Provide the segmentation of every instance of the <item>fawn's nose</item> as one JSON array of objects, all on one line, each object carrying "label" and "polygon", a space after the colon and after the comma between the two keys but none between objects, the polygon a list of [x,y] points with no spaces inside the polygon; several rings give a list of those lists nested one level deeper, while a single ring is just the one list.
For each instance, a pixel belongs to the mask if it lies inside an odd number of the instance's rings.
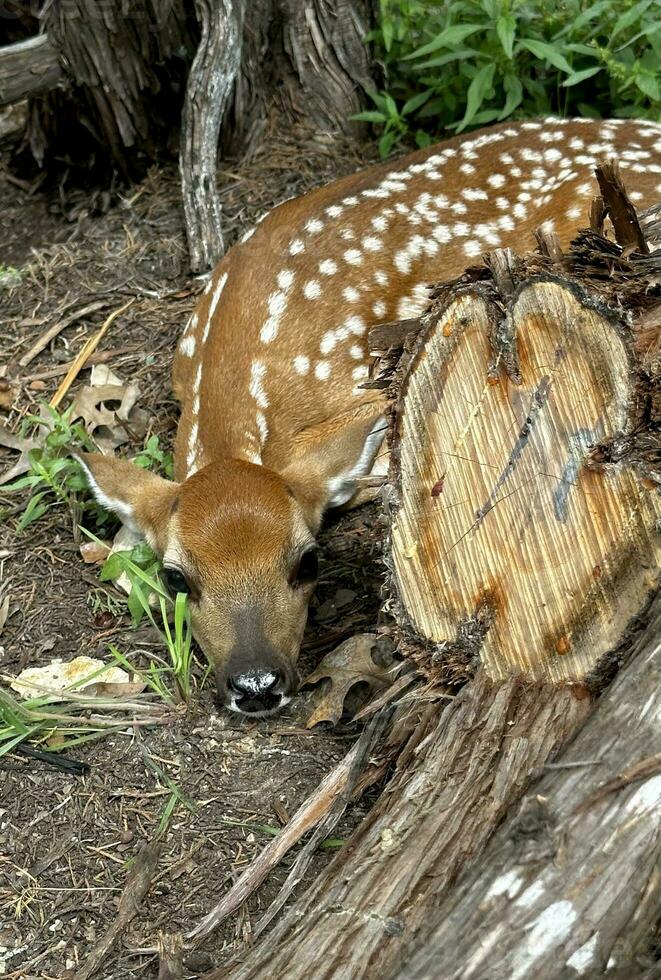
[{"label": "fawn's nose", "polygon": [[230,675],[227,681],[227,687],[235,707],[241,712],[245,713],[270,712],[280,706],[286,687],[284,674],[278,670],[263,670],[256,669]]}]

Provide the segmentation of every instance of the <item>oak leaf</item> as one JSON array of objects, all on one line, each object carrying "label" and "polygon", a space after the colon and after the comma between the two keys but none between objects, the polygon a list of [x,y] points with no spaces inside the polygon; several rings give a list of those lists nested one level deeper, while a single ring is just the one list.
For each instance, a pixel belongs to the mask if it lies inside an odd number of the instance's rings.
[{"label": "oak leaf", "polygon": [[312,685],[325,681],[318,704],[306,723],[309,729],[321,722],[338,723],[343,713],[345,700],[352,687],[360,683],[368,685],[372,693],[381,690],[387,686],[390,680],[390,670],[380,666],[372,658],[372,651],[377,641],[377,634],[365,633],[351,637],[325,656],[318,668],[309,675],[303,682],[305,686]]}]

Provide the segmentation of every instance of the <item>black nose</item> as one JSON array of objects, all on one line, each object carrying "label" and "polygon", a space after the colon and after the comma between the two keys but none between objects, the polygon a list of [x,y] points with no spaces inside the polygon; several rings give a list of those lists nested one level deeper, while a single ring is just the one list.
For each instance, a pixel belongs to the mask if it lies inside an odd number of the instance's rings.
[{"label": "black nose", "polygon": [[270,712],[276,710],[281,704],[285,686],[285,679],[283,673],[277,670],[253,670],[230,675],[227,681],[227,687],[235,708],[244,713]]}]

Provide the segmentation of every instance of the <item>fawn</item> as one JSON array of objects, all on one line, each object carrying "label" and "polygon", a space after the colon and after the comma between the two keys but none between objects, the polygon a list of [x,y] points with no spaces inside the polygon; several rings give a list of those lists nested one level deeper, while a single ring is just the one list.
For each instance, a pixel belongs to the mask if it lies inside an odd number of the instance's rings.
[{"label": "fawn", "polygon": [[646,207],[661,199],[661,125],[641,121],[548,119],[495,126],[369,169],[276,207],[219,261],[183,333],[174,362],[174,391],[182,406],[175,450],[175,483],[120,460],[95,454],[82,457],[97,499],[142,533],[163,560],[165,580],[173,593],[188,592],[194,636],[215,667],[219,697],[229,709],[253,715],[269,713],[287,703],[296,688],[296,662],[317,573],[315,537],[325,510],[358,501],[358,483],[386,453],[380,450],[386,429],[383,393],[363,386],[370,369],[366,334],[376,323],[420,315],[426,308],[429,283],[452,278],[495,246],[531,247],[533,231],[547,222],[565,245],[586,221],[591,198],[597,193],[592,169],[599,160],[617,156],[634,201]]}]

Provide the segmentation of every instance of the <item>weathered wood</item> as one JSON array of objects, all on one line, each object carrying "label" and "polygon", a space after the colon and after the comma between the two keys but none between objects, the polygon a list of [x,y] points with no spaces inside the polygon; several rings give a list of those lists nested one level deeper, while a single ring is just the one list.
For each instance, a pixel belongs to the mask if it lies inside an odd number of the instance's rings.
[{"label": "weathered wood", "polygon": [[191,267],[195,273],[212,268],[223,253],[220,201],[216,185],[216,168],[219,134],[225,108],[240,65],[243,0],[196,0],[195,7],[201,26],[201,39],[189,75],[182,119],[180,162],[183,206]]},{"label": "weathered wood", "polygon": [[[638,612],[655,582],[661,547],[655,524],[661,513],[659,497],[643,487],[635,472],[622,467],[596,470],[590,466],[591,447],[629,429],[634,387],[633,365],[622,322],[574,285],[552,277],[517,286],[496,272],[497,296],[476,285],[439,304],[410,358],[398,393],[393,480],[398,495],[391,547],[397,591],[403,613],[424,642],[447,646],[447,660],[474,657],[483,642],[480,656],[492,678],[505,678],[512,670],[551,680],[582,680],[618,641],[628,620]],[[492,385],[487,380],[492,354],[489,337],[506,338],[515,336],[523,383],[513,384],[501,374]]]},{"label": "weathered wood", "polygon": [[[661,719],[658,696],[661,679],[661,603],[656,602],[656,610],[643,636],[637,641],[633,658],[603,697],[580,732],[495,836],[479,862],[466,874],[452,895],[426,910],[425,925],[416,942],[417,953],[408,961],[404,948],[397,969],[385,975],[400,980],[519,980],[531,977],[542,980],[581,975],[600,976],[619,966],[627,977],[640,976],[632,961],[637,954],[644,954],[661,907]],[[621,773],[627,778],[609,780]]]},{"label": "weathered wood", "polygon": [[[401,758],[395,775],[365,821],[306,893],[267,937],[270,980],[348,980],[381,976],[404,941],[414,936],[428,913],[426,903],[446,890],[468,861],[475,859],[511,804],[518,799],[531,778],[580,723],[589,710],[590,697],[579,699],[571,690],[512,678],[503,684],[495,683],[482,671],[448,706],[426,715],[419,732],[412,737],[413,749]],[[265,949],[258,944],[235,969],[222,968],[209,974],[207,980],[263,978]]]},{"label": "weathered wood", "polygon": [[[44,6],[43,21],[49,40],[66,71],[70,91],[44,96],[34,107],[31,129],[31,144],[39,160],[47,151],[65,153],[68,159],[75,159],[101,146],[116,168],[125,173],[140,169],[140,161],[155,159],[178,125],[185,76],[193,54],[195,23],[182,0],[131,0],[130,6],[122,0],[108,0],[100,5],[94,0],[68,0],[67,4],[53,3]],[[72,146],[72,133],[80,133],[80,140]]]},{"label": "weathered wood", "polygon": [[613,161],[601,165],[595,170],[606,212],[610,218],[614,228],[617,241],[622,246],[636,249],[643,254],[647,254],[649,250],[635,208],[626,193],[617,162]]},{"label": "weathered wood", "polygon": [[310,0],[303,4],[298,0],[284,0],[285,21],[284,26],[284,49],[289,58],[296,85],[287,84],[292,116],[312,119],[321,131],[333,133],[349,133],[356,130],[357,125],[350,117],[361,109],[363,90],[373,87],[369,67],[369,55],[364,39],[368,29],[370,5],[363,0]]},{"label": "weathered wood", "polygon": [[7,105],[21,100],[33,94],[54,88],[58,85],[63,76],[57,54],[47,35],[43,34],[11,45],[0,47],[0,105]]}]

